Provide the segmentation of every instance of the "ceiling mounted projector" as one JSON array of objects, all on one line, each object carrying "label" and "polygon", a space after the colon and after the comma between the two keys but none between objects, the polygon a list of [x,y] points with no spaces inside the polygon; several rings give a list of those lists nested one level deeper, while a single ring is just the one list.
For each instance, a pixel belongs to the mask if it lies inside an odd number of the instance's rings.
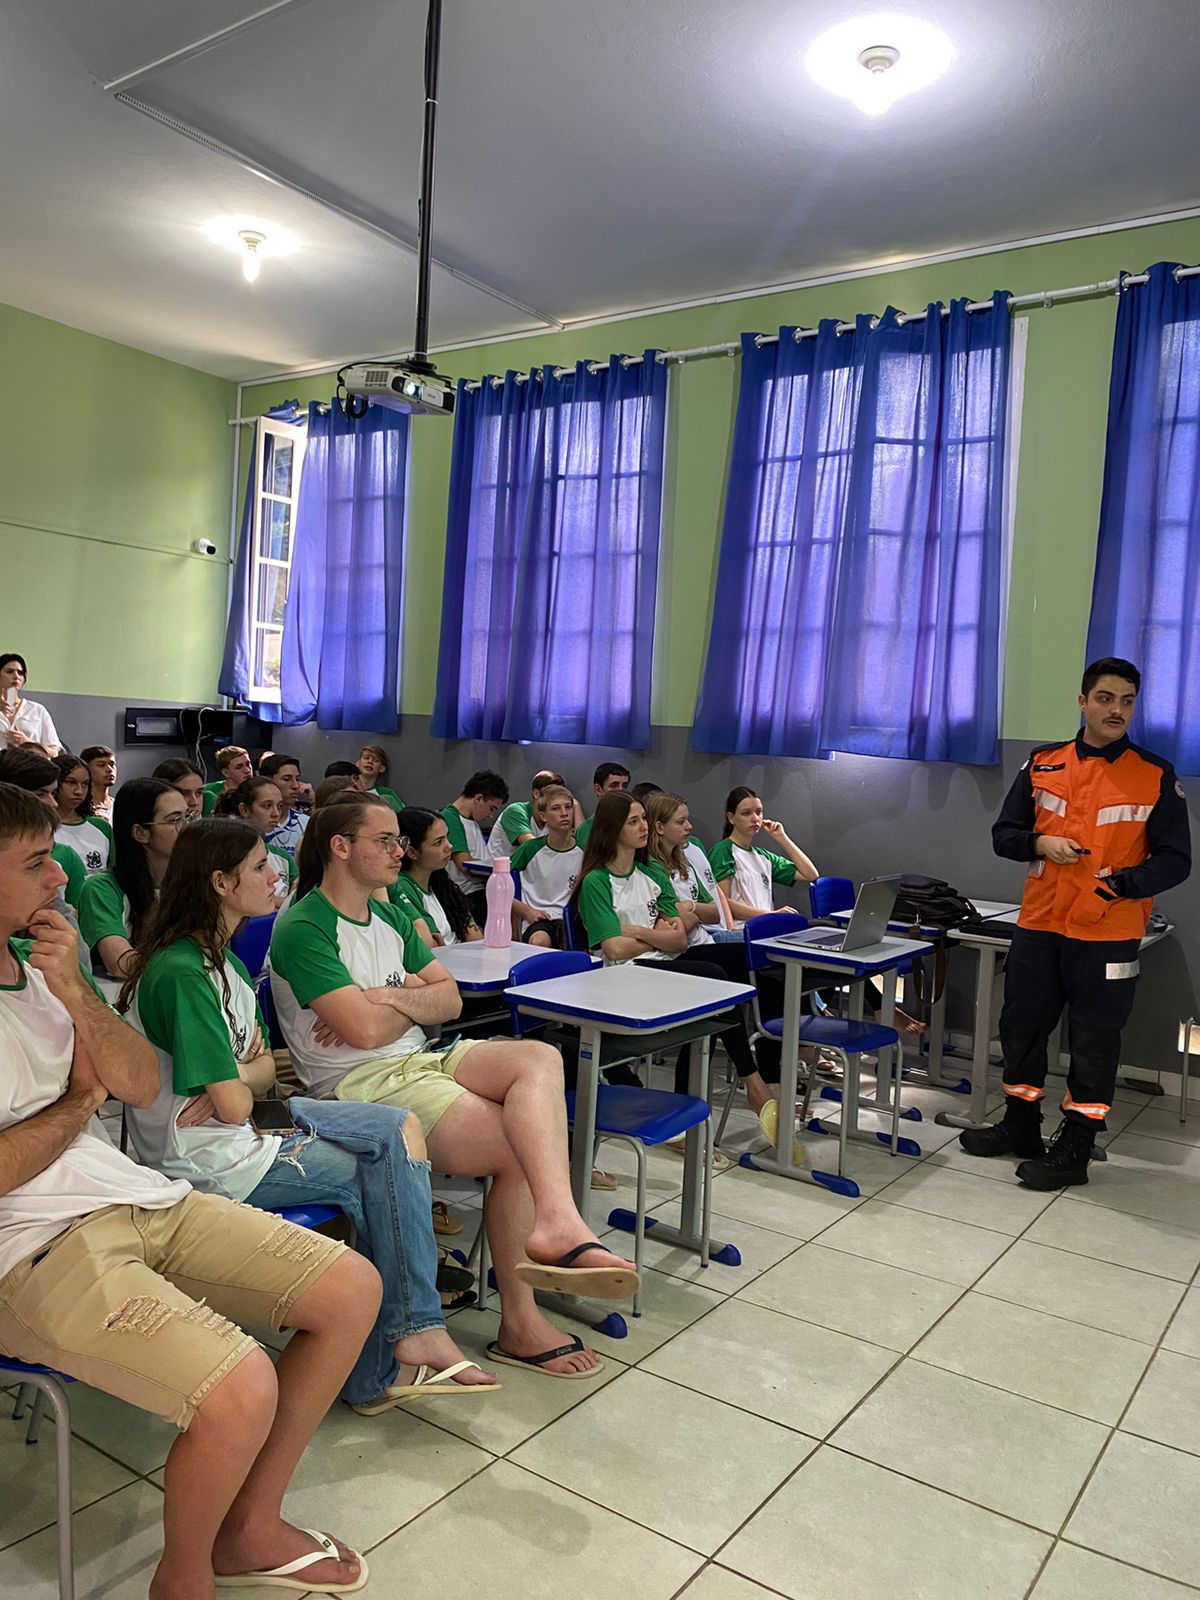
[{"label": "ceiling mounted projector", "polygon": [[398,410],[417,415],[451,415],[454,407],[454,382],[432,370],[423,370],[406,363],[362,362],[347,367],[339,373],[339,380],[347,394]]}]

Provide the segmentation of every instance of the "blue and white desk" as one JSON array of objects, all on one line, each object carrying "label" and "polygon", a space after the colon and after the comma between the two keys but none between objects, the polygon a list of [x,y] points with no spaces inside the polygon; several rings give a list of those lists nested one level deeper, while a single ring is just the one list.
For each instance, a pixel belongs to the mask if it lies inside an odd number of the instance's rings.
[{"label": "blue and white desk", "polygon": [[[896,970],[916,957],[928,954],[933,947],[926,941],[887,937],[877,943],[851,952],[832,951],[809,943],[793,943],[786,937],[759,941],[756,948],[783,966],[785,975],[778,1146],[774,1160],[753,1156],[746,1164],[794,1180],[811,1182],[855,1197],[860,1191],[852,1179],[793,1164],[792,1131],[798,1074],[802,989],[805,969],[857,986],[852,1003],[853,1015],[862,1018],[862,982],[877,975],[884,979],[884,1020],[894,1017]],[[844,1096],[839,1134],[840,1149],[843,1165],[847,1140],[857,1132],[858,1097]]]},{"label": "blue and white desk", "polygon": [[490,877],[492,870],[492,862],[472,859],[468,859],[461,864],[461,869],[467,876],[484,880]]},{"label": "blue and white desk", "polygon": [[[754,998],[750,986],[626,963],[510,988],[507,995],[523,1014],[576,1027],[580,1036],[572,1159],[572,1188],[579,1213],[587,1220],[591,1197],[591,1176],[602,1037],[607,1034],[632,1039],[724,1013]],[[701,1188],[704,1141],[701,1127],[693,1127],[685,1137],[684,1182],[679,1229],[647,1222],[647,1236],[699,1253],[701,1241]],[[690,1093],[708,1099],[709,1040],[705,1037],[691,1053]],[[715,1239],[710,1245],[713,1260],[726,1246]]]},{"label": "blue and white desk", "polygon": [[518,963],[544,952],[527,943],[512,942],[500,948],[489,948],[480,940],[438,947],[431,953],[451,974],[464,995],[497,995],[507,989],[512,968]]}]

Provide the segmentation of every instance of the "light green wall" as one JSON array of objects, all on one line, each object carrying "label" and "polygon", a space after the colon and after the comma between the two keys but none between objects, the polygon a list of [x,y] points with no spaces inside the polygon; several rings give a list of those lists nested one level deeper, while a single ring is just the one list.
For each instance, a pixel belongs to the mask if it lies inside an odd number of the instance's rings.
[{"label": "light green wall", "polygon": [[[1115,298],[1110,296],[1030,310],[1010,598],[1003,735],[1011,739],[1035,739],[1058,727],[1075,694],[1086,633],[1098,516]],[[907,310],[965,295],[978,300],[1000,287],[1017,294],[1093,282],[1164,259],[1193,262],[1200,258],[1200,220],[1188,220],[923,267],[882,272],[857,280],[459,351],[438,359],[444,371],[467,376],[656,348],[686,348],[733,340],[744,330],[771,331],[782,323],[814,324],[822,317],[848,318],[892,304]],[[705,642],[737,377],[737,361],[717,357],[672,368],[670,432],[652,719],[658,724],[689,725]],[[451,429],[434,418],[414,422],[402,699],[406,712],[429,713],[433,698]],[[247,388],[243,404],[247,413],[285,397],[328,398],[332,383],[325,377]]]},{"label": "light green wall", "polygon": [[[148,701],[208,699],[214,692],[223,631],[229,534],[230,428],[237,388],[225,381],[12,308],[0,308],[0,648],[19,650],[30,661],[30,692],[93,694]],[[199,536],[213,541],[221,554],[208,560],[189,551]]]}]

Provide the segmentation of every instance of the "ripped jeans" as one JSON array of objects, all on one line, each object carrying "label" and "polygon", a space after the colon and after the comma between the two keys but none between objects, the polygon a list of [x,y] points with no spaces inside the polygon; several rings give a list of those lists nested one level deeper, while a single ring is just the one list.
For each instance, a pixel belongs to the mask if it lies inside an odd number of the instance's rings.
[{"label": "ripped jeans", "polygon": [[439,1254],[432,1229],[429,1161],[410,1157],[401,1132],[407,1112],[386,1106],[293,1097],[287,1102],[295,1125],[305,1131],[282,1139],[280,1155],[246,1200],[247,1205],[270,1210],[307,1204],[324,1204],[340,1208],[356,1230],[356,1249],[374,1264],[384,1285],[380,1315],[341,1393],[349,1404],[369,1403],[395,1381],[398,1369],[392,1346],[400,1338],[445,1325],[436,1279]]}]

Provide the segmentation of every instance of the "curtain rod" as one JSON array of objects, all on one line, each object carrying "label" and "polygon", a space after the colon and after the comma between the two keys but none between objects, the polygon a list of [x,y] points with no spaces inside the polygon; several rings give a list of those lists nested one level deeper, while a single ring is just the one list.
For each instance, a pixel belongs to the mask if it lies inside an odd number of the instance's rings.
[{"label": "curtain rod", "polygon": [[[1112,279],[1055,290],[1050,290],[1009,297],[1009,311],[1038,304],[1049,309],[1055,302],[1116,293],[1149,281],[1149,273],[1119,275]],[[740,353],[741,346],[739,341],[685,349],[658,352],[655,358],[658,363],[677,363],[717,356],[735,357]],[[927,312],[915,313],[899,313],[896,320],[900,326],[925,320]],[[1176,281],[1200,275],[1200,266],[1176,268],[1173,274]],[[992,309],[991,299],[967,304],[966,311],[972,313]],[[817,337],[818,329],[796,329],[794,337],[797,342]],[[759,346],[778,342],[778,335],[757,335],[756,342]],[[552,374],[556,379],[574,373],[575,367],[555,367]],[[608,362],[586,362],[587,370],[593,375],[606,367]],[[836,329],[838,334],[855,330],[856,322],[838,322]],[[623,367],[641,363],[642,356],[627,356],[620,358]],[[466,383],[466,389],[472,392],[483,386],[481,380]],[[495,376],[490,380],[493,388],[502,387],[504,379]],[[515,374],[516,383],[528,382],[528,373]],[[941,316],[949,316],[949,310],[943,306]]]}]

